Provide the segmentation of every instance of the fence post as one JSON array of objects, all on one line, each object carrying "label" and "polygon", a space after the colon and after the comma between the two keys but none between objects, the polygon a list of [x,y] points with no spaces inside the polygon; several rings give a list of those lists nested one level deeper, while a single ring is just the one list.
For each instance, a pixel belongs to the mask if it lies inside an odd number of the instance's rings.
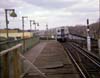
[{"label": "fence post", "polygon": [[2,70],[3,73],[2,74],[3,78],[9,78],[9,66],[8,57],[8,53],[3,56],[2,57],[2,64],[3,70],[2,68],[3,72]]},{"label": "fence post", "polygon": [[14,50],[13,59],[13,66],[14,74],[14,78],[20,78],[21,74],[21,67],[20,58],[18,53],[18,49],[16,49]]}]

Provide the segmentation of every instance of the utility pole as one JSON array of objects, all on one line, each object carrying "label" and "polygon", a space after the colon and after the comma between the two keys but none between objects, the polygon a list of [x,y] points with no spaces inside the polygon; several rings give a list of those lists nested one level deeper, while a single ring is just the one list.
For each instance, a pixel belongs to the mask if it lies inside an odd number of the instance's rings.
[{"label": "utility pole", "polygon": [[87,48],[90,53],[91,50],[91,41],[90,34],[89,23],[89,19],[87,19],[87,30],[86,28],[87,32]]}]

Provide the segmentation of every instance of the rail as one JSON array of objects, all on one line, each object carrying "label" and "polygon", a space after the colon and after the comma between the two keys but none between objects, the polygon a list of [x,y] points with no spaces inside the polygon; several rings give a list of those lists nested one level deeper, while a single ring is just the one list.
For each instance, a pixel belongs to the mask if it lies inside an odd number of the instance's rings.
[{"label": "rail", "polygon": [[85,74],[84,72],[83,74],[83,71],[78,64],[74,58],[71,54],[69,50],[66,48],[65,47],[65,51],[67,51],[67,52],[70,57],[70,58],[77,68],[80,73],[80,76],[82,76],[82,78],[87,78]]},{"label": "rail", "polygon": [[[77,52],[79,52],[84,56],[89,59],[89,60],[100,68],[100,58],[95,55],[92,53],[87,51],[79,46],[74,44],[75,45],[71,45],[76,49],[79,51]],[[82,53],[80,50],[80,49],[83,51]]]},{"label": "rail", "polygon": [[[68,48],[70,47],[64,44],[63,45],[63,46],[66,52],[69,56],[74,65],[79,73],[80,77],[83,78],[88,78],[86,73],[84,73],[84,71],[80,66],[76,59],[74,57],[71,52],[73,50]],[[80,58],[79,57],[79,59],[80,59]]]},{"label": "rail", "polygon": [[93,53],[92,52],[88,52],[86,49],[81,47],[77,44],[73,43],[73,45],[82,50],[87,54],[100,62],[100,58]]},{"label": "rail", "polygon": [[[66,42],[68,43],[63,43],[63,45],[66,51],[70,57],[73,63],[76,67],[80,73],[81,74],[81,78],[99,78],[100,77],[100,58],[99,58],[93,54],[89,52],[88,52],[76,44],[75,45],[75,42],[73,46],[72,42]],[[97,77],[98,75],[99,77]]]}]

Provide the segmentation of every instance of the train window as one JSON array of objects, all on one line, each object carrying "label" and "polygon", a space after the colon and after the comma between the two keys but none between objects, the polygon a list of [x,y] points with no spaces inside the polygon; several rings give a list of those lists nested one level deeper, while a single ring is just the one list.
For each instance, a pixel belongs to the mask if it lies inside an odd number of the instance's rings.
[{"label": "train window", "polygon": [[64,32],[64,29],[61,29],[61,32]]},{"label": "train window", "polygon": [[60,32],[60,30],[57,31]]}]

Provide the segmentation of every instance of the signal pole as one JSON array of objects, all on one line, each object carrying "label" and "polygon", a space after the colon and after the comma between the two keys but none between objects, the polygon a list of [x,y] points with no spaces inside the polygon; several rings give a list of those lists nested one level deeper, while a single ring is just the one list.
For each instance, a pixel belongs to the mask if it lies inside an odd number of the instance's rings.
[{"label": "signal pole", "polygon": [[98,37],[97,35],[98,41],[98,45],[99,57],[100,55],[100,24],[99,22],[99,27],[97,33]]},{"label": "signal pole", "polygon": [[90,53],[91,50],[91,41],[90,34],[89,23],[89,19],[87,19],[87,30],[86,28],[87,32],[87,48]]},{"label": "signal pole", "polygon": [[[100,57],[100,13],[99,15],[99,27],[97,32],[98,34],[98,45],[99,55]],[[99,3],[100,5],[100,0]]]}]

